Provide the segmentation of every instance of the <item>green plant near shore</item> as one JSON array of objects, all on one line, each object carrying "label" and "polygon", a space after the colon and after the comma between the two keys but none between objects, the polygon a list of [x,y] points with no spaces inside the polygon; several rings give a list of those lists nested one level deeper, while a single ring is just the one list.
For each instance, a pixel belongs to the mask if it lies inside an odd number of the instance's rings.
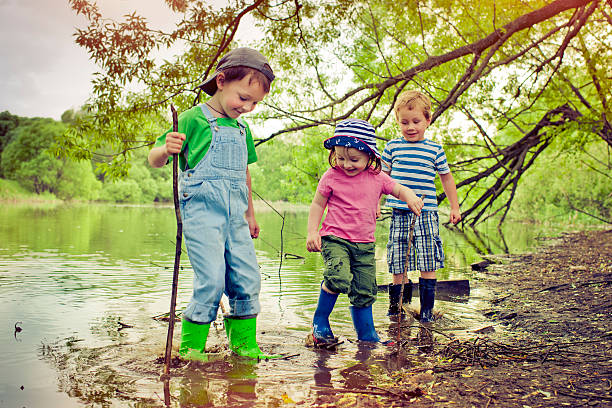
[{"label": "green plant near shore", "polygon": [[0,202],[24,202],[47,201],[59,201],[55,195],[48,193],[38,194],[30,191],[23,187],[17,182],[13,180],[0,179]]}]

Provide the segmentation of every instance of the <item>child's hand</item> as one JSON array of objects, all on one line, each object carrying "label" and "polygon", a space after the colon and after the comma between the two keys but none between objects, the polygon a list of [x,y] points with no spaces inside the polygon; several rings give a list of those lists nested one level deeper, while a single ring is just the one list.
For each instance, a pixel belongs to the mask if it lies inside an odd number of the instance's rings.
[{"label": "child's hand", "polygon": [[422,199],[418,197],[413,193],[414,194],[411,194],[406,202],[408,206],[412,211],[412,212],[418,216],[421,214],[421,209],[423,208],[424,204],[423,200]]},{"label": "child's hand", "polygon": [[317,230],[316,232],[308,233],[307,239],[307,243],[306,247],[309,252],[320,252],[321,250],[321,238]]},{"label": "child's hand", "polygon": [[392,193],[393,196],[405,202],[412,211],[414,213],[419,216],[424,205],[423,200],[416,195],[413,190],[407,187],[400,184],[401,183],[396,183]]},{"label": "child's hand", "polygon": [[248,223],[250,232],[251,238],[255,239],[259,237],[260,228],[255,218],[255,216],[251,216],[245,215],[245,217]]},{"label": "child's hand", "polygon": [[185,134],[176,132],[169,132],[166,136],[166,142],[165,146],[167,155],[169,156],[180,153],[182,148],[182,144],[186,137]]},{"label": "child's hand", "polygon": [[459,208],[455,208],[457,209],[451,209],[450,216],[450,222],[454,225],[456,225],[460,220],[461,222],[461,213]]}]

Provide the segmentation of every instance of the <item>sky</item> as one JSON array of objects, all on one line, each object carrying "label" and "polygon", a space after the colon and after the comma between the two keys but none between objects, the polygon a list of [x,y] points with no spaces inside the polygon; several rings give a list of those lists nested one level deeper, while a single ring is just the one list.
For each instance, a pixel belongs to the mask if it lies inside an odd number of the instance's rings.
[{"label": "sky", "polygon": [[[86,18],[77,15],[69,6],[68,0],[0,0],[0,112],[7,111],[15,115],[29,117],[48,117],[59,120],[63,112],[69,109],[78,109],[88,98],[92,90],[91,80],[98,67],[90,60],[86,50],[76,44],[74,34],[77,28],[87,28]],[[115,19],[134,11],[146,18],[152,27],[164,29],[172,28],[174,15],[170,12],[163,0],[96,0],[103,16]],[[225,3],[221,0],[215,0],[211,3]]]}]

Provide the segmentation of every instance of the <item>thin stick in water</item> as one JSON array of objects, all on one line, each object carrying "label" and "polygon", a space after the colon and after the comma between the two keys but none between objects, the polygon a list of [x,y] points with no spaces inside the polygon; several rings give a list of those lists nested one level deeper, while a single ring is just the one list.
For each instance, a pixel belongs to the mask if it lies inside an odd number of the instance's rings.
[{"label": "thin stick in water", "polygon": [[[171,297],[169,322],[165,353],[165,361],[164,374],[168,376],[171,359],[172,344],[175,321],[175,315],[177,292],[182,240],[182,221],[180,211],[178,195],[178,154],[173,154],[173,186],[174,206],[177,225],[176,246]],[[173,105],[171,106],[173,121],[173,131],[178,133],[178,115]]]}]

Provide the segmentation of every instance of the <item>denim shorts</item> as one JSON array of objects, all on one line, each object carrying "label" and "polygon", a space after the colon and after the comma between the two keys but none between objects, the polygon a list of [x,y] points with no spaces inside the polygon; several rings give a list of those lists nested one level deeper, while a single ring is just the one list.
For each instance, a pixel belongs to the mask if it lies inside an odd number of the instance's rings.
[{"label": "denim shorts", "polygon": [[437,211],[424,211],[416,219],[412,242],[409,257],[406,253],[411,222],[415,215],[409,210],[403,210],[393,209],[387,249],[387,261],[390,274],[403,274],[407,257],[409,261],[407,271],[417,270],[422,272],[433,271],[444,267],[444,255],[442,242],[439,233],[439,220]]}]

